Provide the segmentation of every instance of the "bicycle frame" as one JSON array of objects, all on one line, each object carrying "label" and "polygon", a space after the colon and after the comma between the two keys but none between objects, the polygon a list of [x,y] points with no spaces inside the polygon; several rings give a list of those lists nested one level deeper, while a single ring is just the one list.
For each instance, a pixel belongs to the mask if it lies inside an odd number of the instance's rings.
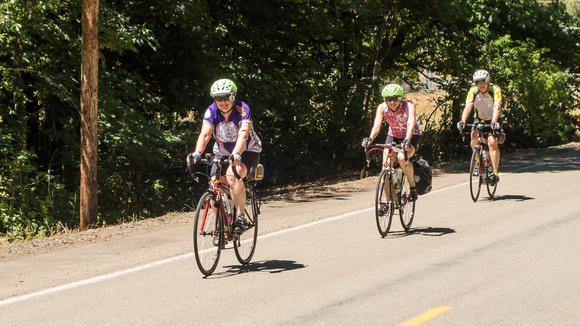
[{"label": "bicycle frame", "polygon": [[415,208],[415,202],[410,200],[411,197],[409,184],[406,180],[402,169],[393,166],[399,161],[394,159],[395,153],[403,153],[406,165],[408,161],[407,153],[403,150],[401,145],[393,144],[387,144],[383,145],[374,145],[365,147],[365,153],[368,167],[370,162],[369,157],[369,153],[375,150],[381,151],[386,157],[386,164],[381,171],[378,177],[377,184],[377,189],[375,195],[375,212],[377,228],[381,236],[385,238],[391,227],[394,210],[398,210],[401,223],[406,232],[409,231],[413,220]]},{"label": "bicycle frame", "polygon": [[[390,144],[384,144],[371,145],[365,148],[365,153],[367,160],[367,168],[370,162],[369,157],[370,152],[375,151],[379,151],[384,153],[387,157],[386,167],[383,167],[389,177],[389,180],[393,190],[395,188],[395,207],[397,210],[400,206],[401,200],[401,188],[398,182],[398,178],[396,170],[393,166],[396,161],[392,163],[393,153],[404,153],[406,163],[408,161],[407,156],[407,152],[402,149],[401,146],[394,143]],[[401,175],[403,173],[401,170]]]},{"label": "bicycle frame", "polygon": [[[477,152],[480,158],[481,164],[485,165],[492,163],[488,161],[492,159],[491,158],[489,152],[488,142],[487,137],[491,135],[497,138],[497,131],[491,128],[491,126],[481,122],[476,124],[466,124],[465,127],[472,127],[472,130],[478,130],[478,135],[477,142],[474,148]],[[489,177],[486,172],[486,180],[488,176]]]},{"label": "bicycle frame", "polygon": [[[213,194],[215,199],[214,207],[217,211],[215,224],[213,234],[217,234],[217,232],[224,232],[225,240],[231,240],[233,237],[233,216],[229,220],[225,208],[224,199],[223,201],[224,194],[229,194],[229,188],[224,187],[221,182],[221,177],[218,172],[218,177],[212,178],[207,174],[200,172],[193,172],[191,176],[198,174],[202,175],[208,178],[209,186],[206,192],[209,192]],[[204,159],[200,160],[200,162],[205,164],[209,167],[216,165],[220,171],[221,169],[221,164],[229,163],[229,160],[225,159],[217,159],[209,155]],[[206,223],[205,218],[207,216],[207,212],[210,208],[209,205],[204,208],[204,218],[202,222],[200,230],[204,230],[205,224]],[[223,230],[219,230],[219,222],[220,218],[222,222]],[[207,234],[199,233],[202,235],[209,235]]]},{"label": "bicycle frame", "polygon": [[[491,126],[482,122],[475,124],[468,124],[464,127],[470,127],[474,130],[478,130],[478,135],[476,143],[474,146],[470,167],[470,188],[472,199],[475,202],[479,196],[481,184],[486,184],[487,191],[490,197],[493,198],[496,190],[497,184],[491,184],[489,178],[492,172],[493,168],[490,155],[487,138],[491,135],[497,139],[499,135],[499,131],[491,128]],[[473,181],[476,176],[477,182]]]},{"label": "bicycle frame", "polygon": [[[205,193],[210,195],[216,200],[212,209],[216,209],[216,220],[213,233],[219,232],[224,235],[226,241],[240,239],[239,235],[234,233],[234,215],[236,208],[231,205],[229,213],[226,209],[227,204],[223,198],[227,195],[231,196],[230,189],[222,183],[223,177],[221,173],[223,165],[231,163],[228,158],[215,158],[213,154],[207,153],[204,159],[200,159],[199,162],[207,166],[207,173],[191,171],[192,166],[188,165],[188,170],[193,178],[197,180],[196,175],[201,175],[207,178],[209,186]],[[256,181],[247,177],[243,179],[246,190],[246,198],[249,198],[252,204],[251,208],[245,206],[244,211],[246,217],[248,221],[248,227],[244,233],[253,228],[257,228],[257,218],[260,208],[254,187]],[[204,219],[201,221],[200,230],[204,230],[206,226],[205,218],[207,215],[209,207],[205,207],[203,213]],[[216,176],[212,178],[209,175],[209,170],[215,167],[218,172]],[[199,235],[207,235],[202,232]],[[236,173],[236,178],[240,178]]]}]

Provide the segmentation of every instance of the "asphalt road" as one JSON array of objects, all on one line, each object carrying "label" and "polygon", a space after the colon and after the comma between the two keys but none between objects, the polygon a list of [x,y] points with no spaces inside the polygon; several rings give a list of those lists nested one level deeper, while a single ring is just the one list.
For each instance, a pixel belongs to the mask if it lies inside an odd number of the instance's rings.
[{"label": "asphalt road", "polygon": [[547,157],[518,159],[504,163],[495,201],[484,196],[476,204],[470,199],[466,172],[440,174],[435,179],[435,190],[419,199],[411,233],[405,233],[396,219],[387,238],[381,238],[376,228],[373,207],[374,185],[362,190],[289,203],[268,205],[262,212],[262,227],[255,256],[249,265],[240,267],[232,250],[225,250],[215,273],[205,279],[197,269],[191,247],[191,223],[168,230],[147,233],[0,262],[0,325],[402,325],[487,325],[579,325],[580,314],[580,149],[554,151]]}]

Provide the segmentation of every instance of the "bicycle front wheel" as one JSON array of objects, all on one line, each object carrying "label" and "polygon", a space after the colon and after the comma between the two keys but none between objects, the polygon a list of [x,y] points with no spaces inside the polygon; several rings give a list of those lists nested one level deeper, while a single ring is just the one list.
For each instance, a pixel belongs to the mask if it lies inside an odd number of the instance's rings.
[{"label": "bicycle front wheel", "polygon": [[218,210],[214,207],[215,201],[215,194],[207,192],[202,196],[198,204],[195,215],[193,237],[195,257],[198,267],[203,274],[207,276],[212,274],[216,269],[221,253],[221,245],[224,241],[223,234],[218,231],[223,229],[219,216]]},{"label": "bicycle front wheel", "polygon": [[390,228],[392,220],[394,206],[393,197],[390,180],[390,175],[386,169],[383,169],[380,174],[377,183],[375,202],[375,211],[377,227],[379,232],[382,237],[386,236]]},{"label": "bicycle front wheel", "polygon": [[479,196],[481,184],[483,179],[482,178],[481,163],[476,160],[478,156],[478,150],[474,148],[473,152],[470,165],[470,190],[471,196],[473,201],[476,202]]},{"label": "bicycle front wheel", "polygon": [[255,251],[258,233],[258,205],[255,191],[251,185],[246,185],[246,196],[245,215],[248,221],[248,227],[242,234],[234,236],[234,251],[239,262],[244,265],[249,263]]},{"label": "bicycle front wheel", "polygon": [[409,231],[414,218],[415,206],[416,202],[411,200],[410,190],[410,186],[407,177],[403,174],[401,181],[401,201],[399,210],[400,220],[403,227],[405,231]]},{"label": "bicycle front wheel", "polygon": [[[497,183],[491,184],[488,182],[486,182],[487,190],[490,199],[493,199],[496,191],[497,185]],[[489,178],[492,174],[493,172],[493,168],[492,164],[489,164],[486,168],[486,180],[489,180]],[[488,154],[490,153],[488,152],[486,153],[487,157],[492,157]]]}]

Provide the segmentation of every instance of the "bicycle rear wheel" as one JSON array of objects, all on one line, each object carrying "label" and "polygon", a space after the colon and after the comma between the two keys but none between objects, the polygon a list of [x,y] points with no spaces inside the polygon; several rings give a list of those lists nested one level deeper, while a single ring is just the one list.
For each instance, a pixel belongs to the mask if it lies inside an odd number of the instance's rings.
[{"label": "bicycle rear wheel", "polygon": [[414,218],[415,206],[416,202],[411,200],[410,191],[410,186],[407,177],[403,174],[401,181],[401,201],[399,210],[400,220],[403,227],[405,231],[409,231]]},{"label": "bicycle rear wheel", "polygon": [[[207,276],[212,274],[216,268],[220,257],[222,244],[224,240],[223,232],[218,231],[223,230],[222,223],[218,218],[220,214],[214,207],[215,201],[215,194],[207,192],[201,198],[198,204],[195,215],[193,237],[195,257],[198,267],[203,274]],[[213,242],[215,237],[216,243]]]},{"label": "bicycle rear wheel", "polygon": [[478,155],[478,150],[474,148],[473,152],[470,165],[470,190],[471,196],[473,201],[476,202],[479,196],[481,184],[483,179],[482,178],[482,174],[481,162],[477,162],[476,159]]},{"label": "bicycle rear wheel", "polygon": [[244,265],[249,263],[255,251],[258,233],[258,205],[255,191],[252,185],[246,185],[246,196],[245,215],[248,221],[248,227],[241,235],[234,235],[234,251],[239,262]]},{"label": "bicycle rear wheel", "polygon": [[388,170],[383,169],[380,174],[377,183],[375,202],[375,211],[377,227],[379,232],[382,237],[386,236],[390,228],[392,220],[394,206],[391,185]]}]

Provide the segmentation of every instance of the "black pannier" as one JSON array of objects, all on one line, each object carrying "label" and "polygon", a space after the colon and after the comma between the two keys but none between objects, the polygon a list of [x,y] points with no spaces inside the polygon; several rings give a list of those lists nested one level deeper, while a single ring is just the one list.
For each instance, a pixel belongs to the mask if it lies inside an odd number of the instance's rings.
[{"label": "black pannier", "polygon": [[428,164],[426,160],[421,159],[417,161],[413,161],[414,177],[417,191],[419,195],[423,195],[429,193],[432,188],[432,173]]}]

